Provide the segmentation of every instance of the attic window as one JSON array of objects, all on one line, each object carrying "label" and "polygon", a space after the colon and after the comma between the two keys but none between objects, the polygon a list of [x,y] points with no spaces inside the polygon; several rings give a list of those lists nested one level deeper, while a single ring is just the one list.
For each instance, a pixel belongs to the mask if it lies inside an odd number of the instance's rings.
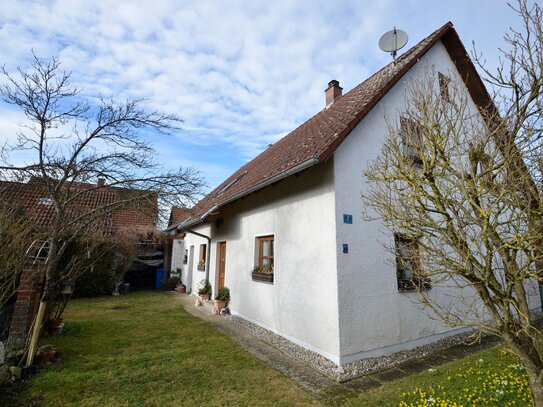
[{"label": "attic window", "polygon": [[404,151],[406,158],[414,164],[419,166],[423,163],[419,153],[423,146],[423,132],[422,126],[418,121],[401,115],[400,120],[400,134]]},{"label": "attic window", "polygon": [[243,173],[231,181],[219,190],[218,194],[222,194],[223,193],[240,180],[246,173],[247,172]]},{"label": "attic window", "polygon": [[440,72],[438,72],[438,77],[440,92],[441,97],[446,101],[450,102],[449,87],[450,78]]},{"label": "attic window", "polygon": [[41,198],[38,200],[38,204],[41,205],[51,206],[54,203],[52,199],[48,198]]}]

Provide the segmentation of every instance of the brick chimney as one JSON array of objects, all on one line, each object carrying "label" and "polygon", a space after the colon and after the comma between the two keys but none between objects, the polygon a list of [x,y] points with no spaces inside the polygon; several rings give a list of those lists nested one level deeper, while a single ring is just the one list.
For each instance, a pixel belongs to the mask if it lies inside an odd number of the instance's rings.
[{"label": "brick chimney", "polygon": [[98,177],[98,181],[97,183],[98,187],[103,187],[105,184],[105,178],[100,177],[99,179]]},{"label": "brick chimney", "polygon": [[328,85],[328,87],[325,91],[326,101],[326,107],[330,106],[335,100],[342,96],[342,90],[344,89],[339,86],[339,82],[336,80],[331,80]]}]

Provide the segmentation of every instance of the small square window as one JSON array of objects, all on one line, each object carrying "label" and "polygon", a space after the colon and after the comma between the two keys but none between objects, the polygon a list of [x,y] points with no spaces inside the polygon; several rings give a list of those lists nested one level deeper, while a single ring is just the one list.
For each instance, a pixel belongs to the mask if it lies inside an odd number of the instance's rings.
[{"label": "small square window", "polygon": [[420,263],[419,246],[418,239],[399,234],[395,234],[396,266],[398,290],[405,291],[419,289],[430,289],[430,279],[422,274]]},{"label": "small square window", "polygon": [[441,97],[445,100],[449,102],[450,102],[450,98],[449,89],[450,78],[440,72],[438,72],[438,77],[440,92]]},{"label": "small square window", "polygon": [[404,150],[404,153],[409,160],[418,165],[422,165],[423,162],[420,153],[423,147],[423,133],[421,124],[415,120],[401,115],[400,120],[400,134]]}]

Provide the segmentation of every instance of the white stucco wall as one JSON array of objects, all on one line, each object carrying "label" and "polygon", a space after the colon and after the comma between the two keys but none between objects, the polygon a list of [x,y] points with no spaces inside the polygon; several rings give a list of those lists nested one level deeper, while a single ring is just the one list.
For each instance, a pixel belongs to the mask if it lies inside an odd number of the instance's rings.
[{"label": "white stucco wall", "polygon": [[[218,261],[217,248],[218,242],[226,241],[225,285],[231,290],[230,311],[244,317],[334,361],[339,363],[339,332],[337,294],[334,192],[333,185],[333,160],[329,162],[307,170],[297,176],[293,176],[223,208],[215,218],[222,218],[223,222],[217,229],[212,218],[208,224],[193,229],[197,232],[212,236],[210,259],[210,280],[215,290],[218,283],[217,267]],[[274,235],[275,254],[274,259],[274,284],[252,281],[251,271],[255,264],[256,237]],[[197,283],[206,276],[204,272],[196,271],[199,247],[206,240],[187,233],[185,240],[185,247],[195,246],[193,281],[194,293]]]},{"label": "white stucco wall", "polygon": [[184,241],[181,239],[174,239],[172,242],[172,251],[171,268],[171,272],[177,274],[176,269],[183,269],[184,246]]},{"label": "white stucco wall", "polygon": [[[380,221],[364,221],[361,196],[368,186],[362,174],[369,162],[375,158],[387,133],[385,116],[396,117],[405,110],[404,92],[407,81],[427,75],[429,66],[452,77],[458,74],[443,45],[439,41],[405,77],[395,85],[343,142],[328,162],[291,177],[222,208],[205,223],[194,228],[197,232],[211,237],[209,271],[214,293],[217,287],[218,242],[226,242],[226,269],[225,284],[231,291],[230,308],[232,312],[273,331],[340,364],[372,356],[384,355],[432,342],[447,335],[458,332],[430,318],[419,305],[417,292],[398,292],[394,261],[381,243],[393,246],[393,236],[388,235]],[[251,270],[255,264],[256,237],[275,235],[275,280],[273,284],[252,281]],[[198,284],[205,276],[205,272],[197,270],[200,245],[208,243],[205,239],[188,233],[183,247],[189,251],[189,264],[183,266],[183,282],[196,293]],[[433,298],[445,298],[447,287],[433,287],[431,291]],[[535,288],[530,300],[534,308],[539,306],[539,297]],[[343,214],[352,215],[353,224],[343,224]],[[343,244],[348,244],[348,253],[343,253]],[[217,228],[214,222],[218,218],[223,220]],[[469,109],[478,115],[474,104]]]},{"label": "white stucco wall", "polygon": [[[394,247],[393,236],[386,231],[382,222],[364,220],[361,196],[369,188],[363,174],[369,163],[379,154],[381,145],[387,134],[386,116],[390,119],[397,118],[405,109],[405,85],[413,79],[424,79],[432,67],[452,78],[459,75],[443,44],[439,41],[385,96],[338,148],[334,155],[334,165],[336,201],[339,307],[341,362],[345,363],[367,357],[389,354],[402,349],[410,348],[434,341],[445,335],[457,332],[434,319],[430,319],[418,303],[418,294],[414,292],[398,292],[394,260],[382,244]],[[446,298],[447,287],[434,287],[430,294],[438,300]],[[353,224],[343,224],[343,214],[352,214]],[[349,254],[342,253],[342,244],[349,244]],[[478,114],[476,106],[471,102],[470,109],[473,114]]]}]

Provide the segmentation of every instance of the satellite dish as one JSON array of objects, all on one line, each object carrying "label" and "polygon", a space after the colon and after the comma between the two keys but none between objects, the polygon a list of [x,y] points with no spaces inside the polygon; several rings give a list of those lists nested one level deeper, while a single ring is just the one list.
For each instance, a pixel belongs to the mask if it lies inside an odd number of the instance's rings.
[{"label": "satellite dish", "polygon": [[407,44],[408,38],[407,33],[394,27],[394,29],[383,34],[379,41],[379,45],[380,49],[386,52],[390,52],[394,60],[398,50],[402,48]]}]

